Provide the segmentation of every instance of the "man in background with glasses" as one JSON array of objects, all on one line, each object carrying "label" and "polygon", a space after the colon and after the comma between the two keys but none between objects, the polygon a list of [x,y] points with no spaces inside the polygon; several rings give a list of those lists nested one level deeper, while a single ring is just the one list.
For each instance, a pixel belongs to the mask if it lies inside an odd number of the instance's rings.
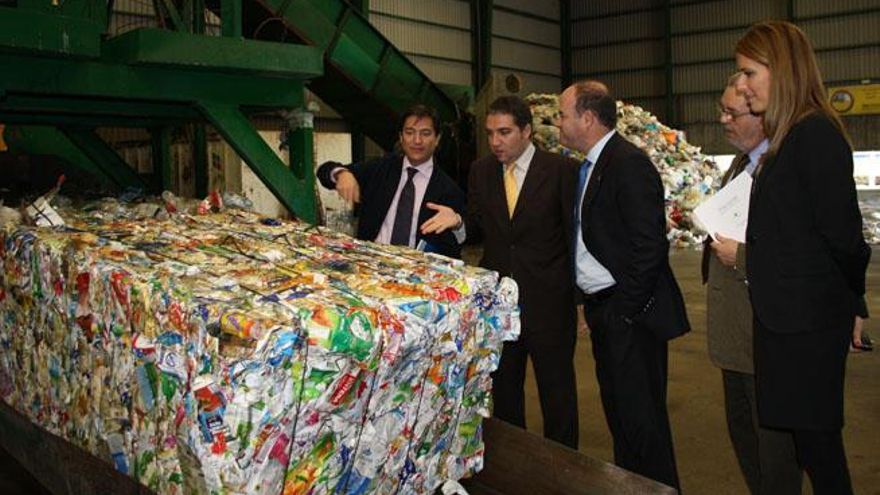
[{"label": "man in background with glasses", "polygon": [[[752,356],[752,314],[745,272],[745,245],[718,235],[716,241],[708,237],[704,247],[702,267],[703,282],[707,284],[707,336],[710,359],[722,372],[728,431],[742,472],[751,494],[801,494],[802,472],[797,463],[792,433],[758,427],[755,397],[754,366]],[[753,174],[768,145],[763,129],[763,120],[761,116],[751,114],[745,98],[737,92],[733,84],[739,74],[735,74],[729,81],[719,103],[719,121],[724,126],[725,138],[740,151],[722,179],[722,187],[743,172]]]}]

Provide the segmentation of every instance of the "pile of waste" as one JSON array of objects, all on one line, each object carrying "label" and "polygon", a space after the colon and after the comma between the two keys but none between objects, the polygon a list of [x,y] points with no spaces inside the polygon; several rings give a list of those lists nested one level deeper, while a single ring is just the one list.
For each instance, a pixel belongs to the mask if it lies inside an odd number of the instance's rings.
[{"label": "pile of waste", "polygon": [[[672,245],[680,247],[699,245],[706,234],[695,225],[691,218],[692,210],[714,192],[720,184],[720,172],[716,164],[708,156],[701,154],[701,149],[688,143],[682,131],[670,128],[662,123],[653,115],[640,107],[617,101],[618,114],[617,131],[638,147],[645,151],[659,171],[665,189],[668,236]],[[564,148],[559,142],[559,129],[553,124],[559,113],[558,96],[550,94],[530,94],[525,100],[530,104],[533,116],[534,142],[543,149],[573,157],[580,161],[585,158],[576,151]]]},{"label": "pile of waste", "polygon": [[171,196],[132,203],[110,198],[82,204],[55,198],[53,208],[32,213],[54,226],[25,225],[11,221],[0,227],[0,397],[38,425],[104,459],[159,494],[312,494],[431,493],[444,483],[467,476],[482,468],[481,421],[490,411],[491,372],[497,367],[502,341],[519,337],[517,290],[514,281],[455,260],[398,247],[380,246],[300,223],[267,218],[225,205],[218,194],[184,208]]},{"label": "pile of waste", "polygon": [[870,244],[880,244],[880,197],[871,195],[872,196],[864,195],[867,197],[859,197],[859,205],[863,220],[863,231],[866,242]]}]

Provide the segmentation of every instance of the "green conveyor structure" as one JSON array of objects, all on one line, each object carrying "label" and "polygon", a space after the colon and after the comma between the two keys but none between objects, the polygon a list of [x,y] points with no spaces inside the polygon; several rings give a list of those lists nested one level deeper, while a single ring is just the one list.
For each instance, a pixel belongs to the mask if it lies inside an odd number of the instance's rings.
[{"label": "green conveyor structure", "polygon": [[[141,28],[108,38],[109,1],[105,0],[7,0],[0,3],[0,122],[9,126],[4,134],[10,150],[32,154],[59,155],[67,164],[122,188],[133,187],[156,192],[169,188],[172,173],[170,147],[173,129],[191,125],[202,139],[194,139],[195,175],[197,195],[206,195],[207,171],[203,126],[211,124],[235,150],[281,203],[300,218],[313,223],[316,218],[312,128],[304,126],[289,132],[290,166],[286,165],[262,139],[248,117],[256,112],[302,110],[305,104],[304,82],[323,73],[322,51],[312,46],[197,34],[194,2],[183,2],[181,10],[170,0],[162,0],[166,12],[173,13],[176,29]],[[153,138],[153,173],[149,178],[138,175],[96,132],[101,127],[145,128]],[[189,12],[190,29],[184,29],[181,12]],[[230,31],[236,16],[229,16],[223,27]]]},{"label": "green conveyor structure", "polygon": [[[450,142],[460,115],[456,103],[388,40],[353,6],[345,0],[245,0],[242,4],[242,36],[246,38],[302,43],[320,48],[324,57],[324,74],[310,81],[307,86],[345,119],[386,150],[391,149],[398,137],[397,128],[398,116],[413,103],[427,104],[437,109],[444,124],[446,139]],[[207,5],[219,15],[223,15],[221,1],[215,0]]]},{"label": "green conveyor structure", "polygon": [[[205,125],[214,126],[286,208],[308,222],[316,220],[312,127],[293,129],[288,136],[291,167],[286,166],[260,137],[249,119],[254,113],[304,111],[306,86],[356,128],[388,151],[396,143],[398,115],[415,102],[436,107],[444,124],[447,156],[460,122],[457,104],[388,41],[355,7],[343,0],[153,0],[159,28],[140,28],[113,36],[108,33],[114,0],[0,0],[0,123],[8,126],[4,135],[11,151],[56,155],[69,164],[115,185],[161,191],[171,184],[170,147],[173,130],[192,126],[196,192],[200,197],[207,193]],[[141,127],[152,135],[153,175],[140,177],[98,134],[99,127]],[[205,35],[204,9],[212,10],[221,19],[221,36]],[[448,172],[459,179],[457,160],[443,160]]]}]

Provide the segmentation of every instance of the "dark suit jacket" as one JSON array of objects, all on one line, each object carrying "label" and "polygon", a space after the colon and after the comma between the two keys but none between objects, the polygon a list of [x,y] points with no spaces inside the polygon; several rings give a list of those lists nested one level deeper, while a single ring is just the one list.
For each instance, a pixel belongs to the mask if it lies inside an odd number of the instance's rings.
[{"label": "dark suit jacket", "polygon": [[642,324],[651,330],[660,340],[667,340],[686,333],[690,329],[681,292],[669,264],[663,186],[657,171],[645,153],[615,133],[606,144],[595,165],[584,198],[581,221],[583,228],[581,234],[587,249],[612,275],[616,281],[615,290],[610,303],[616,315]]},{"label": "dark suit jacket", "polygon": [[[358,212],[359,221],[356,237],[363,240],[373,241],[377,236],[398,188],[403,166],[403,155],[391,154],[380,159],[365,163],[344,165],[334,162],[328,162],[321,165],[317,172],[317,177],[323,186],[329,189],[336,189],[330,173],[337,167],[344,167],[354,174],[359,184],[361,200]],[[450,207],[463,217],[465,197],[458,185],[446,174],[435,160],[433,171],[428,183],[418,217],[418,226],[433,216],[436,212],[425,207],[425,203],[431,202]],[[417,228],[416,235],[416,243],[423,239],[429,246],[427,250],[451,257],[460,258],[461,248],[452,232],[448,230],[440,234],[423,235]]]},{"label": "dark suit jacket", "polygon": [[860,306],[865,290],[865,272],[870,256],[870,250],[863,237],[862,224],[853,177],[852,149],[826,116],[815,114],[805,118],[791,129],[775,157],[768,158],[759,172],[751,197],[747,233],[747,273],[753,310],[767,330],[780,333],[812,332],[831,328],[861,312]]},{"label": "dark suit jacket", "polygon": [[469,173],[468,212],[466,219],[466,229],[469,242],[483,241],[483,256],[479,265],[513,278],[518,283],[523,336],[531,338],[553,337],[562,334],[573,336],[575,329],[575,310],[570,250],[572,231],[572,207],[577,178],[577,163],[570,159],[537,149],[533,158],[519,194],[513,217],[509,216],[503,181],[503,166],[493,155],[473,162]]}]

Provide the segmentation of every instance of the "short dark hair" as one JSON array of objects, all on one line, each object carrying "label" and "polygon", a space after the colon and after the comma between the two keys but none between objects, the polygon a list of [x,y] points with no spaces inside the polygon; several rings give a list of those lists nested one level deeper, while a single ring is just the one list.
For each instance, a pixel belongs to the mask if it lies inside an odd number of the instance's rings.
[{"label": "short dark hair", "polygon": [[399,122],[398,131],[402,134],[407,119],[411,117],[416,117],[417,119],[426,118],[430,118],[432,122],[432,126],[436,135],[441,133],[440,128],[441,124],[439,114],[436,109],[422,104],[417,104],[408,108],[400,117]]},{"label": "short dark hair", "polygon": [[526,125],[531,125],[533,121],[532,114],[528,105],[523,99],[517,96],[510,95],[496,98],[490,105],[488,109],[488,114],[506,114],[512,116],[517,127],[524,129]]},{"label": "short dark hair", "polygon": [[582,115],[586,111],[591,111],[595,113],[602,124],[609,129],[615,129],[617,121],[617,108],[616,101],[611,94],[607,86],[599,81],[589,80],[580,82],[574,84],[576,101],[575,106],[578,115]]}]

